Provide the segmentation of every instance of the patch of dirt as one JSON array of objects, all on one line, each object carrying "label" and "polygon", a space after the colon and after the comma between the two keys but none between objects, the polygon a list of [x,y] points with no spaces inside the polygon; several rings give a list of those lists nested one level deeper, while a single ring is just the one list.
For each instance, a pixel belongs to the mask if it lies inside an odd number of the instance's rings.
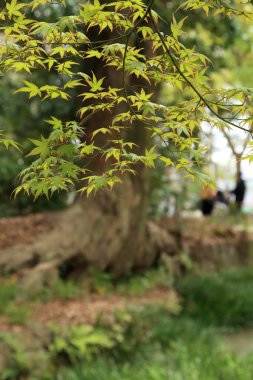
[{"label": "patch of dirt", "polygon": [[8,332],[11,333],[19,333],[26,330],[28,328],[24,325],[17,325],[11,324],[8,320],[8,318],[4,316],[0,316],[0,333]]},{"label": "patch of dirt", "polygon": [[26,216],[12,217],[0,218],[0,250],[20,243],[26,244],[30,244],[36,242],[37,235],[48,232],[50,230],[52,230],[57,213],[55,212],[45,213],[31,214]]},{"label": "patch of dirt", "polygon": [[115,316],[115,312],[119,310],[126,310],[129,308],[136,308],[146,306],[165,305],[171,313],[176,313],[180,307],[180,300],[175,290],[171,288],[161,286],[151,290],[140,296],[120,295],[87,295],[83,298],[65,301],[56,300],[43,303],[34,304],[31,308],[30,316],[25,325],[17,325],[11,324],[6,316],[0,314],[0,333],[4,332],[19,333],[29,330],[29,325],[45,325],[56,324],[61,326],[86,324],[93,325],[98,319],[108,326],[113,323]]},{"label": "patch of dirt", "polygon": [[115,311],[125,309],[131,306],[166,305],[173,313],[179,304],[179,300],[174,290],[164,287],[160,287],[149,291],[143,296],[103,295],[93,295],[86,297],[88,298],[66,301],[58,301],[60,300],[51,301],[45,304],[40,304],[35,306],[31,319],[32,321],[44,324],[47,324],[53,322],[57,322],[57,325],[80,324],[94,324],[98,318],[102,319],[105,322],[109,322],[113,321]]}]

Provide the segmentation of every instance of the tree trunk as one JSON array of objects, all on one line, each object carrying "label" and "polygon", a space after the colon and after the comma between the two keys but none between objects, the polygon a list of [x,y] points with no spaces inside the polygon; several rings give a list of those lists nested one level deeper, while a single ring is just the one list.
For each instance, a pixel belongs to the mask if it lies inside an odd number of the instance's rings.
[{"label": "tree trunk", "polygon": [[241,168],[241,164],[242,154],[237,154],[235,155],[236,163],[236,178],[240,178]]},{"label": "tree trunk", "polygon": [[[175,253],[175,243],[167,233],[153,223],[147,221],[146,216],[147,202],[145,197],[146,191],[142,193],[136,183],[129,177],[125,177],[123,185],[118,185],[111,191],[104,191],[93,197],[80,199],[68,209],[52,215],[54,219],[51,223],[55,226],[51,232],[39,236],[34,244],[26,245],[15,245],[0,252],[0,273],[18,272],[22,277],[23,283],[28,290],[35,290],[42,286],[54,282],[62,273],[66,276],[84,276],[88,267],[94,267],[104,270],[108,270],[118,276],[126,273],[133,269],[147,268],[153,264],[161,252]],[[138,182],[142,187],[143,183],[140,178]]]},{"label": "tree trunk", "polygon": [[[133,268],[148,267],[153,263],[157,255],[157,239],[153,237],[158,233],[154,226],[148,228],[147,214],[149,199],[149,171],[143,167],[138,167],[138,176],[125,176],[123,184],[115,186],[112,191],[103,191],[94,196],[79,199],[74,205],[67,210],[60,213],[54,229],[48,236],[43,236],[33,245],[24,248],[19,246],[13,247],[0,254],[0,272],[7,272],[29,267],[33,267],[36,262],[36,268],[47,275],[50,267],[56,272],[65,268],[66,271],[82,271],[88,266],[93,265],[101,269],[108,269],[119,275],[127,272]],[[122,87],[122,73],[110,68],[101,66],[101,62],[95,60],[90,62],[90,70],[94,71],[97,77],[106,77],[105,84],[114,87]],[[95,129],[111,125],[113,114],[106,111],[95,115],[85,126],[85,135],[87,139]],[[142,153],[151,141],[147,131],[142,124],[131,127],[130,140],[138,144],[140,153]],[[102,157],[98,157],[92,164],[92,171],[99,173],[103,172],[107,167]],[[151,46],[144,46],[147,56],[152,54]],[[142,82],[136,80],[131,85],[143,86]],[[100,141],[102,146],[104,141]]]}]

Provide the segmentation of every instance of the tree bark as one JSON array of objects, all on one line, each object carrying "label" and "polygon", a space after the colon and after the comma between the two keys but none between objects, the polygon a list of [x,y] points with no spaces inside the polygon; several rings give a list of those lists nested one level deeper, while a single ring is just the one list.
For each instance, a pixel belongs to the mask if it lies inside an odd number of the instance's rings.
[{"label": "tree bark", "polygon": [[221,130],[226,139],[228,144],[235,159],[236,163],[236,178],[238,178],[240,177],[241,169],[241,161],[248,144],[250,140],[250,134],[247,135],[243,142],[243,145],[240,151],[238,152],[236,148],[236,144],[234,144],[232,139],[228,132],[224,129]]},{"label": "tree bark", "polygon": [[[67,271],[83,271],[88,266],[93,265],[101,269],[107,269],[119,275],[137,267],[147,267],[153,263],[157,255],[157,243],[153,240],[154,233],[150,233],[147,221],[147,213],[149,201],[149,171],[141,165],[138,169],[138,176],[125,176],[122,185],[115,186],[112,191],[99,191],[97,195],[78,199],[73,206],[59,214],[58,220],[55,220],[55,228],[48,236],[44,236],[35,244],[25,248],[19,246],[13,247],[0,256],[0,272],[14,271],[23,268],[32,267],[34,262],[46,272],[49,267],[45,264],[50,262],[56,271],[65,266]],[[98,78],[105,77],[105,84],[114,87],[122,87],[122,72],[101,65],[101,61],[90,61],[90,67],[87,71],[93,71]],[[87,139],[95,129],[111,125],[113,114],[106,111],[94,115],[85,126],[85,135]],[[134,125],[131,129],[129,139],[139,145],[139,153],[143,153],[151,140],[147,130],[143,125]],[[106,163],[102,157],[97,157],[91,164],[90,168],[96,173],[102,173],[106,168]],[[127,84],[133,87],[132,91],[136,90],[135,85],[142,86],[143,82],[137,79]],[[151,46],[144,46],[147,56],[152,55]],[[104,141],[100,141],[102,146]]]},{"label": "tree bark", "polygon": [[125,274],[131,270],[150,267],[162,252],[175,253],[176,245],[173,239],[161,228],[146,219],[146,204],[145,193],[141,193],[130,177],[125,177],[123,185],[116,185],[112,191],[101,191],[98,196],[87,198],[78,199],[69,209],[53,214],[53,230],[48,233],[39,236],[34,244],[27,245],[15,245],[0,252],[0,274],[17,272],[21,275],[23,282],[29,290],[34,290],[40,287],[54,282],[62,273],[66,276],[74,276],[83,277],[88,267],[95,267],[102,270],[107,270],[118,276]]}]

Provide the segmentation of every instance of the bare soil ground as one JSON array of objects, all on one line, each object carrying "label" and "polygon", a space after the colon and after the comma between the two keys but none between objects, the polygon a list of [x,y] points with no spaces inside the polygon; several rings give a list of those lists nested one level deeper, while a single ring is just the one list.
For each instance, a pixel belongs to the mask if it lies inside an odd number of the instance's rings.
[{"label": "bare soil ground", "polygon": [[145,306],[157,306],[161,305],[165,306],[173,313],[177,311],[180,304],[180,301],[176,293],[173,289],[165,287],[159,287],[149,290],[143,295],[139,296],[121,295],[101,295],[93,294],[84,296],[86,297],[70,300],[55,300],[42,303],[33,304],[29,313],[29,317],[25,325],[17,325],[11,324],[6,316],[0,316],[0,333],[7,331],[16,333],[29,329],[29,325],[48,325],[55,324],[63,326],[86,324],[93,325],[98,319],[105,324],[111,324],[114,320],[115,316],[115,312],[122,310],[127,310],[130,308],[137,308]]},{"label": "bare soil ground", "polygon": [[179,302],[178,298],[174,290],[163,287],[159,287],[149,291],[144,295],[140,296],[118,295],[91,295],[84,299],[80,299],[67,301],[51,301],[45,304],[35,305],[32,316],[32,320],[41,323],[46,323],[57,322],[57,324],[94,324],[97,318],[101,318],[106,322],[112,320],[115,311],[125,309],[129,307],[160,305],[165,305],[172,310]]},{"label": "bare soil ground", "polygon": [[30,244],[36,241],[37,235],[50,231],[53,227],[55,219],[57,216],[57,212],[50,212],[46,213],[32,214],[24,216],[12,217],[0,218],[0,250],[14,245],[19,243]]}]

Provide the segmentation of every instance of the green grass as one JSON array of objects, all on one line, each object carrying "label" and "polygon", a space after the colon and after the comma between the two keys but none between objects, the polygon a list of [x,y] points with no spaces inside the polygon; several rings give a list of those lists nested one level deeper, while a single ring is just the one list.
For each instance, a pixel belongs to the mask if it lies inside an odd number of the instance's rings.
[{"label": "green grass", "polygon": [[196,276],[188,276],[176,282],[176,287],[183,301],[183,314],[199,320],[204,325],[224,326],[225,327],[244,328],[253,326],[253,269],[247,268],[226,270],[218,274],[203,274]]},{"label": "green grass", "polygon": [[29,313],[29,307],[22,302],[22,303],[19,302],[20,294],[19,288],[14,278],[7,279],[3,279],[0,284],[0,314],[7,316],[10,323],[15,324],[21,324],[25,323],[28,317]]},{"label": "green grass", "polygon": [[9,278],[11,279],[3,279],[0,284],[0,313],[4,313],[4,312],[10,303],[11,303],[18,297],[19,291],[17,284],[15,280],[16,279]]},{"label": "green grass", "polygon": [[252,380],[253,372],[253,357],[249,357],[242,359],[235,358],[227,352],[218,350],[204,357],[199,351],[197,355],[190,354],[190,348],[182,348],[172,355],[170,351],[159,355],[151,361],[145,360],[133,363],[127,363],[123,365],[118,365],[112,361],[99,360],[88,366],[80,366],[57,375],[56,380],[149,380],[216,380],[220,379],[225,380]]},{"label": "green grass", "polygon": [[172,278],[166,269],[162,266],[159,267],[152,269],[146,270],[145,272],[136,274],[130,274],[124,278],[119,281],[115,282],[115,292],[122,294],[141,295],[145,294],[145,293],[153,288],[161,286],[172,286]]},{"label": "green grass", "polygon": [[100,357],[85,365],[83,364],[78,365],[73,368],[57,370],[56,380],[169,380],[252,380],[253,376],[253,354],[243,358],[237,357],[221,344],[214,329],[200,329],[198,324],[192,320],[186,319],[172,319],[160,312],[160,318],[156,315],[145,317],[142,314],[142,324],[144,318],[150,329],[155,319],[154,331],[150,330],[150,334],[147,338],[145,344],[139,345],[132,347],[132,357],[126,359],[122,356],[116,359]]},{"label": "green grass", "polygon": [[29,318],[29,311],[33,301],[45,302],[47,301],[56,299],[65,300],[77,298],[84,290],[78,283],[70,280],[66,281],[60,280],[56,281],[51,287],[44,287],[39,292],[30,294],[23,294],[22,289],[18,284],[16,279],[11,277],[0,280],[0,314],[5,315],[12,324],[25,324]]},{"label": "green grass", "polygon": [[23,303],[21,304],[9,304],[4,311],[4,313],[8,318],[9,322],[12,324],[25,324],[27,321],[29,317],[30,311],[30,305],[28,304]]},{"label": "green grass", "polygon": [[[53,332],[60,346],[53,350],[48,348],[49,369],[46,377],[36,377],[36,380],[227,380],[253,380],[253,352],[243,357],[238,357],[225,346],[221,339],[223,328],[247,328],[253,326],[253,268],[236,268],[216,274],[189,275],[176,281],[176,287],[182,299],[182,313],[173,317],[165,307],[157,306],[131,309],[117,313],[115,323],[103,330],[113,344],[103,346],[105,336],[92,336],[92,347],[90,351],[84,351],[84,346],[88,349],[87,340],[91,337],[82,336],[78,327],[76,335],[71,335],[71,326],[66,327],[66,336]],[[169,283],[169,277],[160,269],[146,272],[143,276],[138,275],[118,281],[99,274],[94,275],[92,292],[96,288],[102,292],[109,292],[139,294],[161,284]],[[28,317],[22,308],[25,304],[21,298],[21,294],[14,280],[10,279],[2,282],[0,289],[0,311],[14,321],[23,321]],[[41,300],[75,298],[85,291],[85,287],[75,282],[59,280],[53,287],[43,290],[35,296]],[[12,348],[17,355],[16,361],[11,365],[10,370],[18,374],[0,378],[6,380],[18,380],[22,375],[25,380],[35,380],[29,366],[25,367],[28,374],[24,376],[23,354],[20,349],[15,350],[15,341]],[[60,342],[58,338],[64,338]]]},{"label": "green grass", "polygon": [[172,278],[164,266],[159,266],[158,268],[154,268],[143,271],[136,273],[132,272],[122,277],[118,278],[107,272],[104,272],[94,268],[90,268],[90,269],[83,280],[82,286],[92,293],[97,293],[102,295],[107,294],[137,295],[141,295],[155,287],[162,286],[160,285],[171,286],[172,284]]},{"label": "green grass", "polygon": [[59,279],[49,287],[44,287],[40,289],[41,290],[34,294],[29,298],[44,302],[57,299],[62,300],[67,300],[74,299],[78,297],[85,292],[81,285],[76,281]]},{"label": "green grass", "polygon": [[79,298],[91,293],[95,293],[103,295],[118,294],[124,294],[141,295],[153,288],[157,286],[171,283],[165,271],[161,268],[157,269],[152,269],[143,273],[127,275],[122,279],[114,279],[111,274],[91,269],[90,271],[82,281],[76,281],[69,279],[59,279],[49,287],[44,287],[35,292],[33,291],[24,293],[22,287],[18,283],[16,277],[7,277],[1,280],[0,285],[0,314],[5,315],[11,324],[25,324],[29,318],[29,311],[34,302],[47,302],[51,300],[67,300]]}]

